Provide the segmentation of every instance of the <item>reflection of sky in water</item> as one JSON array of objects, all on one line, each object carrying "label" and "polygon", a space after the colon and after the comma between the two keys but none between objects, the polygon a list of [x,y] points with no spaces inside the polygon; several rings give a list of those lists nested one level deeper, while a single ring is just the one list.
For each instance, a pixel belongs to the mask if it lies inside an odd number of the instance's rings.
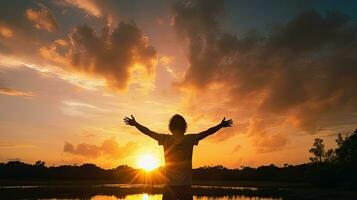
[{"label": "reflection of sky in water", "polygon": [[[245,187],[237,186],[220,186],[202,185],[193,185],[192,188],[197,188],[214,189],[228,189],[251,190],[258,190],[258,188],[257,187],[243,186]],[[97,185],[100,186],[111,187],[126,188],[130,188],[143,187],[148,185],[146,184],[104,184],[102,185]],[[156,188],[162,188],[165,186],[162,184],[160,185],[151,185],[151,187]]]},{"label": "reflection of sky in water", "polygon": [[[124,198],[122,199],[127,200],[160,200],[162,199],[162,195],[156,195],[140,194],[137,194],[133,195],[128,195]],[[114,196],[101,195],[97,195],[93,197],[92,196],[91,200],[116,200],[121,199],[123,198],[118,198]]]},{"label": "reflection of sky in water", "polygon": [[[151,194],[141,193],[143,194],[124,195],[120,196],[108,195],[96,195],[90,198],[92,200],[162,200],[162,194]],[[273,198],[255,197],[239,196],[238,195],[234,196],[214,197],[202,196],[199,197],[195,196],[192,198],[195,200],[282,200],[282,198]],[[99,184],[101,185],[89,186],[90,187],[95,187],[118,188],[123,188],[121,189],[130,188],[142,188],[146,186],[145,184]],[[216,189],[244,190],[259,190],[255,187],[247,187],[225,186],[202,186],[204,185],[197,186],[196,184],[193,188]],[[21,186],[0,186],[0,189],[23,189],[38,188],[43,187],[41,188],[49,187],[46,185],[23,185]],[[164,185],[152,185],[153,188],[162,188]],[[70,200],[78,200],[80,199],[76,198]],[[62,198],[60,198],[53,198],[58,200]],[[69,200],[71,199],[67,199],[65,200]]]},{"label": "reflection of sky in water", "polygon": [[[258,190],[258,188],[256,187],[248,187],[228,186],[215,186],[197,185],[193,185],[192,188],[196,188],[215,189],[227,189],[246,190]],[[101,185],[96,185],[92,187],[102,187],[100,186],[108,187],[127,188],[138,188],[145,187],[148,185],[144,184],[99,184]],[[19,189],[32,188],[47,187],[47,185],[18,185],[14,186],[0,186],[0,190],[1,188],[6,189],[17,188]],[[163,185],[151,185],[152,188],[162,188],[165,186]]]},{"label": "reflection of sky in water", "polygon": [[[95,196],[90,199],[92,200],[117,200],[121,199],[126,200],[160,200],[162,199],[162,195],[156,195],[140,194],[136,194],[134,195],[129,195],[124,198],[118,198],[114,196],[98,195]],[[236,196],[216,197],[201,197],[203,196],[198,197],[194,196],[193,200],[282,200],[282,198],[275,198],[277,199],[271,198],[263,198],[256,197]]]}]

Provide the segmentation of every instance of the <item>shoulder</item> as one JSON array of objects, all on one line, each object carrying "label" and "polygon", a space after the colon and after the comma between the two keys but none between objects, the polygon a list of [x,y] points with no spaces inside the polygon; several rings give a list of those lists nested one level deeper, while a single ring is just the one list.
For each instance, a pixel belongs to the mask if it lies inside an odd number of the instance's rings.
[{"label": "shoulder", "polygon": [[172,136],[168,134],[158,134],[157,137],[156,141],[157,140],[159,144],[159,145],[163,145],[165,142],[166,141]]},{"label": "shoulder", "polygon": [[172,135],[166,134],[158,134],[158,137],[161,138],[168,138]]},{"label": "shoulder", "polygon": [[199,135],[197,134],[186,134],[185,137],[187,140],[194,141],[199,140]]},{"label": "shoulder", "polygon": [[189,138],[193,138],[198,136],[198,134],[185,134],[185,137]]}]

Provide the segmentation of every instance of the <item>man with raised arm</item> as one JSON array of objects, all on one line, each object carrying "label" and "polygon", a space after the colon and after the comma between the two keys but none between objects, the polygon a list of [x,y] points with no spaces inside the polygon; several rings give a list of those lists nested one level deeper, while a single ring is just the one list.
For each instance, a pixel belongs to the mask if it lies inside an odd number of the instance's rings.
[{"label": "man with raised arm", "polygon": [[163,145],[165,158],[165,168],[164,172],[165,182],[165,188],[163,196],[163,200],[175,200],[179,199],[181,200],[192,199],[191,189],[192,179],[192,158],[193,146],[198,144],[199,141],[225,127],[231,127],[233,123],[232,119],[226,120],[225,118],[217,125],[197,134],[185,134],[187,126],[185,119],[181,115],[175,114],[171,119],[169,125],[169,129],[172,134],[159,134],[138,123],[133,116],[124,118],[124,121],[127,125],[134,126],[143,133],[158,141],[158,145]]}]

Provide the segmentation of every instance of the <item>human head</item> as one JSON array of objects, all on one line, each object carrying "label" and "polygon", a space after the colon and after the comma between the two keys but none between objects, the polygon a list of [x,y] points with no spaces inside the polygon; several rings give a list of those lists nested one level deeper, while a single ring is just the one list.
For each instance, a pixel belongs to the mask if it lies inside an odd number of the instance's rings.
[{"label": "human head", "polygon": [[181,115],[177,114],[175,114],[171,119],[169,125],[169,130],[174,134],[182,134],[182,135],[186,132],[187,124],[185,120]]}]

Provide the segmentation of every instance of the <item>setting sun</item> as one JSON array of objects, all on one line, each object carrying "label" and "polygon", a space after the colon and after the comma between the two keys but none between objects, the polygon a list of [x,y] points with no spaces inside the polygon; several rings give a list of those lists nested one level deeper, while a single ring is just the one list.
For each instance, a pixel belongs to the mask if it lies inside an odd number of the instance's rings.
[{"label": "setting sun", "polygon": [[139,168],[144,169],[146,171],[151,171],[159,167],[159,162],[157,158],[154,155],[150,154],[144,154],[139,157],[138,160],[137,164]]}]

